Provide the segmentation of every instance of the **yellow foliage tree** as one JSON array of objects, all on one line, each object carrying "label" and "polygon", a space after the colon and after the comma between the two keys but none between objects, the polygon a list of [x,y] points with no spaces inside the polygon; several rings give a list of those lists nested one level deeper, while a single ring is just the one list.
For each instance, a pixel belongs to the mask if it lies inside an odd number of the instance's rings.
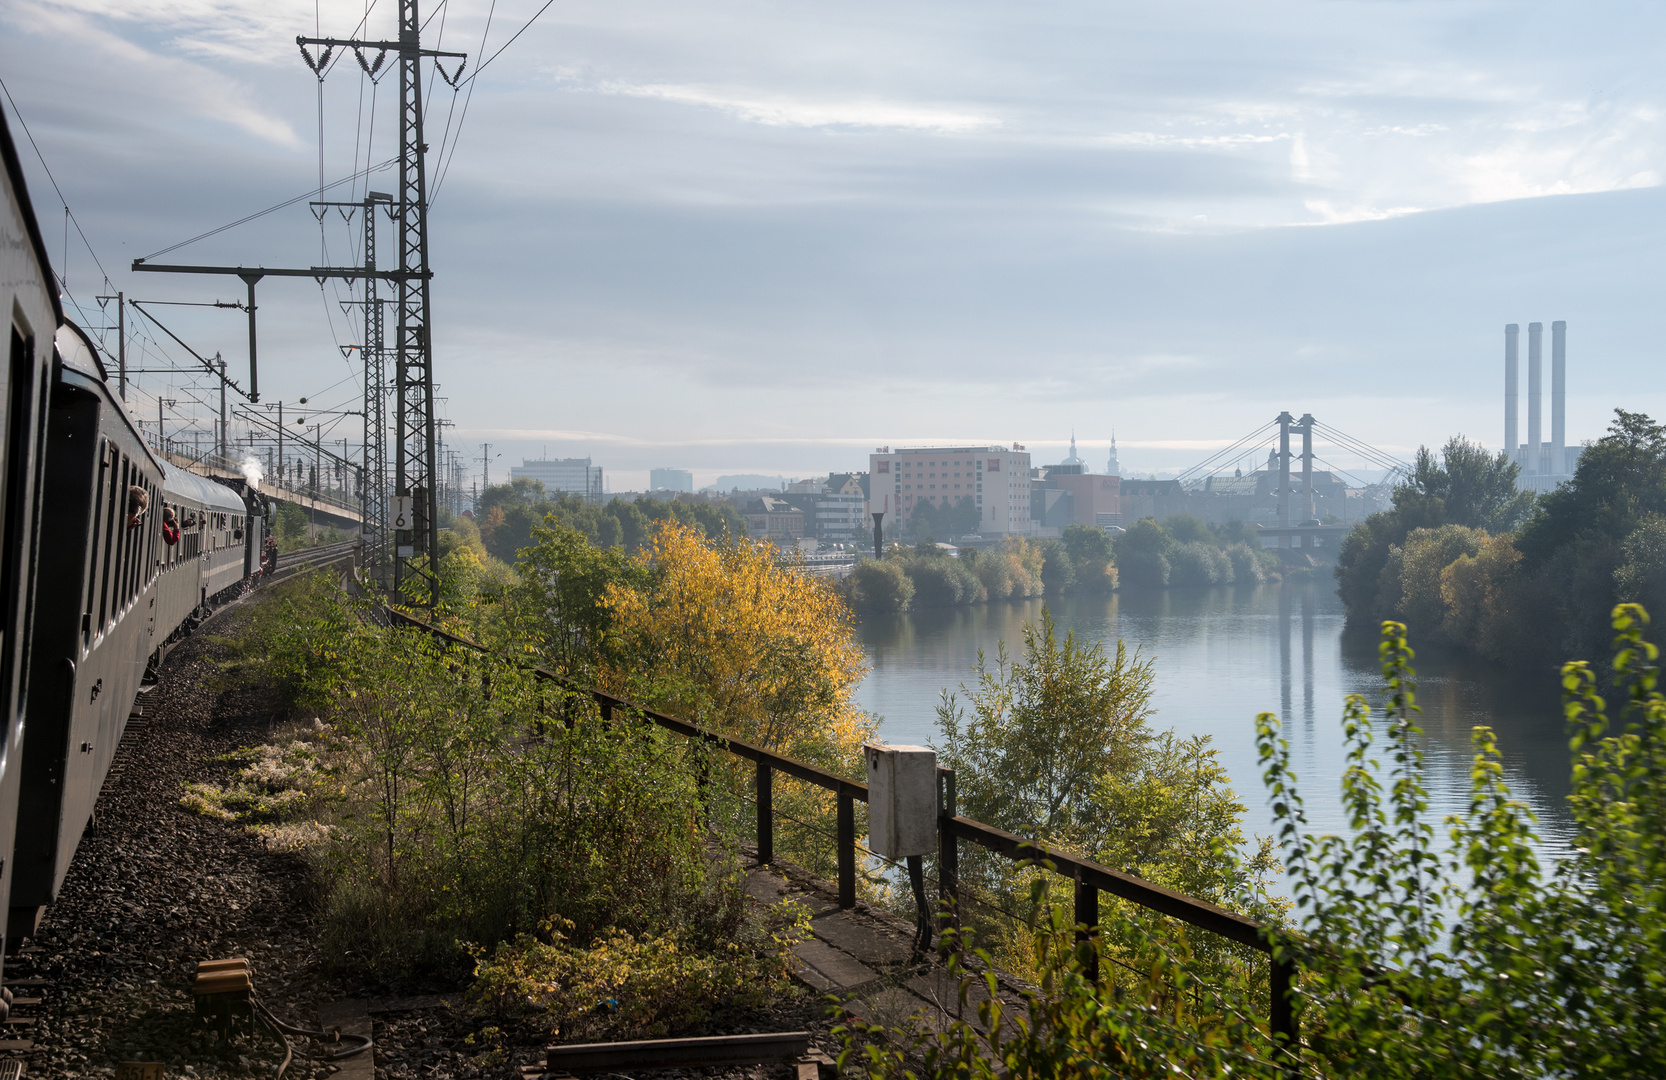
[{"label": "yellow foliage tree", "polygon": [[873,736],[878,721],[856,705],[851,694],[867,669],[846,604],[830,587],[776,561],[772,548],[751,543],[708,540],[700,531],[667,520],[635,559],[647,570],[640,583],[610,582],[602,602],[611,615],[613,640],[599,677],[606,688],[702,725],[848,775],[861,768],[860,744]]}]

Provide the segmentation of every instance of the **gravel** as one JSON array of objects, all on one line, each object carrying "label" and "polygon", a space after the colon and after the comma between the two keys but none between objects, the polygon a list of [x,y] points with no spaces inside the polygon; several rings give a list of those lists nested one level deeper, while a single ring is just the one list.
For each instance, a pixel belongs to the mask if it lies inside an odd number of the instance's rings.
[{"label": "gravel", "polygon": [[[167,1077],[272,1077],[284,1051],[269,1032],[239,1033],[226,1043],[196,1015],[191,983],[198,960],[248,957],[258,995],[274,1013],[290,1023],[314,1027],[318,1004],[363,997],[371,1002],[377,1080],[517,1077],[519,1064],[542,1060],[540,1032],[531,1023],[490,1030],[494,1021],[465,1006],[456,986],[371,986],[332,969],[313,942],[319,881],[303,858],[269,851],[237,827],[198,816],[179,806],[183,783],[224,780],[234,766],[221,756],[271,739],[288,721],[274,695],[260,688],[216,689],[229,650],[212,636],[200,635],[176,647],[156,688],[139,699],[146,716],[130,725],[59,896],[21,953],[5,960],[5,981],[39,978],[45,985],[15,991],[43,999],[14,1013],[37,1021],[14,1036],[34,1039],[34,1049],[22,1055],[29,1076],[109,1077],[122,1060],[163,1061]],[[817,1047],[836,1052],[823,1001],[798,989],[690,1035],[812,1029]],[[319,1080],[340,1068],[297,1056],[285,1076]],[[232,634],[247,613],[233,610],[211,626],[213,633]],[[666,1073],[662,1076],[758,1076],[756,1069]]]}]

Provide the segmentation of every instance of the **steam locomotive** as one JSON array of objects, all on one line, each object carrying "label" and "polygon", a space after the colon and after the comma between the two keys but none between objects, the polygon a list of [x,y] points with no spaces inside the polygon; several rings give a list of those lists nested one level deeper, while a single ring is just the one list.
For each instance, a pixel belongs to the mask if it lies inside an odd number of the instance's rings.
[{"label": "steam locomotive", "polygon": [[[216,604],[238,593],[255,570],[263,537],[264,499],[257,493],[204,479],[164,462],[147,447],[133,418],[114,392],[90,337],[66,319],[8,125],[0,114],[0,153],[4,160],[4,206],[0,208],[0,300],[10,318],[9,352],[0,397],[5,427],[0,433],[0,707],[0,902],[7,950],[34,931],[41,913],[57,895],[134,706],[169,646],[196,626]],[[163,508],[171,509],[180,532],[164,531]]]}]

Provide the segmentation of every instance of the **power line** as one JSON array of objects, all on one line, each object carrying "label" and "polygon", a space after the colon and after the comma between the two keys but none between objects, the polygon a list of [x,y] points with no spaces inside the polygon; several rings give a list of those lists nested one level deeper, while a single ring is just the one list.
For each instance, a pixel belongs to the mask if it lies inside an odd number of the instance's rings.
[{"label": "power line", "polygon": [[553,4],[553,0],[548,0],[508,41],[477,67],[475,72],[464,81],[471,82],[483,72],[492,61],[511,45]]},{"label": "power line", "polygon": [[[455,155],[456,150],[472,99],[473,87],[472,75],[468,81],[469,87],[464,103],[462,114],[458,120],[456,135],[452,137],[449,153],[446,149],[445,139],[442,137],[441,149],[443,157],[433,193],[430,197],[430,206],[435,200],[447,177],[451,162]],[[481,44],[477,54],[484,53],[486,42],[495,13],[496,0],[492,0],[482,37]],[[448,111],[447,132],[450,132],[450,115]],[[453,105],[455,105],[456,91],[454,90]]]},{"label": "power line", "polygon": [[135,261],[145,262],[254,220],[276,211],[315,197],[342,184],[352,182],[397,164],[399,159],[395,156],[374,166],[369,166],[352,174],[232,222],[207,231],[189,239],[149,254]]},{"label": "power line", "polygon": [[[78,219],[74,216],[60,187],[7,85],[0,78],[0,88],[12,106],[12,110],[42,165],[65,211],[66,219],[74,224],[77,233],[98,267],[106,286],[110,281],[108,274],[86,236]],[[68,293],[67,280],[61,279],[64,291]]]}]

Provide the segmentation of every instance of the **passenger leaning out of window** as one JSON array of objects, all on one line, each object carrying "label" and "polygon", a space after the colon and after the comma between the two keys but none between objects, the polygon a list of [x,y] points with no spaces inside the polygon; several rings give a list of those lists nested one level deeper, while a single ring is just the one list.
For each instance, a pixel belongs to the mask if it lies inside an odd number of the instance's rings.
[{"label": "passenger leaning out of window", "polygon": [[176,545],[180,537],[180,529],[176,522],[174,510],[170,507],[165,506],[162,513],[163,522],[161,529],[164,540],[170,546]]},{"label": "passenger leaning out of window", "polygon": [[138,527],[142,522],[145,513],[148,507],[148,494],[143,488],[137,485],[133,485],[129,487],[128,496],[126,525],[130,528]]}]

